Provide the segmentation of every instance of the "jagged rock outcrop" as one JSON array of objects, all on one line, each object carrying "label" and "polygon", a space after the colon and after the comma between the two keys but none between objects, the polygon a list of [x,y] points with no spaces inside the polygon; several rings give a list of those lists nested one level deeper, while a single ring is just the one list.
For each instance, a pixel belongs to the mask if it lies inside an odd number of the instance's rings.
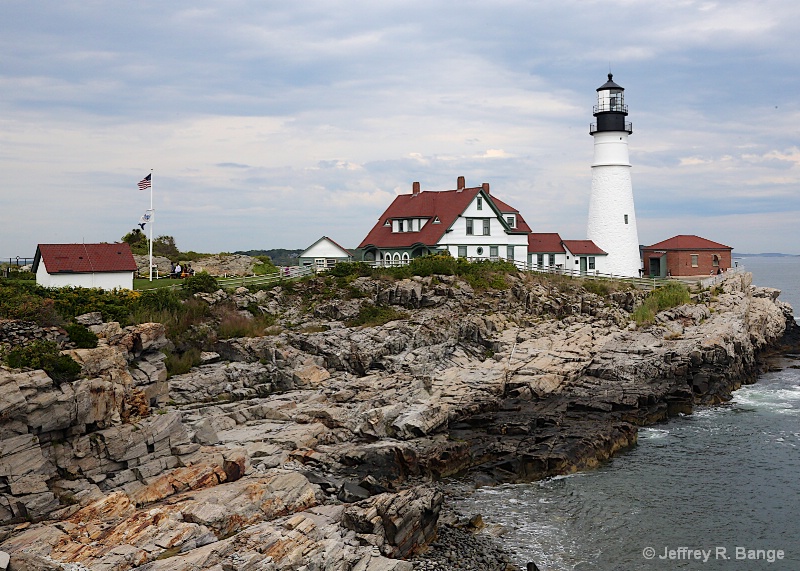
[{"label": "jagged rock outcrop", "polygon": [[237,276],[252,275],[254,266],[260,263],[258,259],[246,255],[238,254],[218,254],[199,259],[191,263],[192,268],[197,272],[206,272],[214,276]]},{"label": "jagged rock outcrop", "polygon": [[[346,284],[346,299],[332,301],[324,278],[288,288],[197,295],[210,305],[229,301],[241,308],[258,307],[279,319],[274,336],[218,341],[207,363],[167,380],[163,361],[164,329],[152,323],[128,329],[86,318],[102,341],[98,349],[67,351],[82,367],[85,379],[56,387],[42,371],[0,371],[0,520],[14,523],[0,530],[0,549],[13,553],[20,569],[68,563],[88,569],[409,571],[411,558],[434,540],[443,496],[418,480],[470,473],[480,482],[525,480],[591,468],[636,442],[637,426],[690,410],[696,403],[724,401],[734,388],[755,378],[758,355],[782,334],[792,313],[773,290],[752,287],[746,274],[730,276],[718,291],[698,294],[698,302],[659,313],[651,326],[633,327],[629,314],[645,295],[622,290],[603,297],[566,283],[509,275],[507,290],[477,291],[455,277],[441,276],[388,282],[361,277]],[[346,327],[366,303],[395,307],[404,317],[375,327]]]}]

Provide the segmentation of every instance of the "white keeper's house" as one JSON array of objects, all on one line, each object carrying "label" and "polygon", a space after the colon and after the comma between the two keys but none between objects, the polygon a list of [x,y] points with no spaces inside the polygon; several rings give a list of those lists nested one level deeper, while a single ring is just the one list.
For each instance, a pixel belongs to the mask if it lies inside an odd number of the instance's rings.
[{"label": "white keeper's house", "polygon": [[462,175],[457,180],[456,190],[421,191],[419,182],[413,182],[411,194],[397,196],[357,249],[357,259],[387,265],[404,264],[414,258],[429,254],[447,252],[454,257],[474,259],[501,259],[512,261],[519,266],[550,271],[567,271],[575,273],[604,272],[607,254],[589,240],[563,241],[558,233],[534,233],[517,209],[507,204],[491,193],[489,183],[484,183],[479,187],[466,188],[465,179]]},{"label": "white keeper's house", "polygon": [[385,265],[407,263],[410,259],[433,253],[449,252],[453,257],[464,257],[472,259],[506,259],[525,265],[528,261],[528,236],[530,228],[517,210],[490,194],[489,183],[484,183],[479,187],[466,188],[465,179],[462,175],[457,180],[456,190],[434,191],[420,191],[420,184],[414,181],[411,194],[397,196],[359,246],[360,259],[380,263]]},{"label": "white keeper's house", "polygon": [[38,244],[31,271],[36,274],[36,283],[45,287],[70,287],[101,288],[106,290],[119,289],[133,289],[133,280],[137,265],[127,243],[98,243],[94,244]]}]

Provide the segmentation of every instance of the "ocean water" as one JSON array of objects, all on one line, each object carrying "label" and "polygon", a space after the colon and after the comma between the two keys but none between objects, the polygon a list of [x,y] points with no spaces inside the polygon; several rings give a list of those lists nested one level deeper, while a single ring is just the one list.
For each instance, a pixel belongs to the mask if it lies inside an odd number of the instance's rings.
[{"label": "ocean water", "polygon": [[[735,391],[733,401],[720,406],[700,408],[693,414],[640,430],[638,445],[594,471],[527,484],[478,489],[462,499],[459,506],[465,513],[481,513],[486,522],[503,525],[501,540],[521,564],[534,560],[543,571],[591,570],[755,570],[800,571],[800,359],[787,358],[781,371],[763,374],[757,383]],[[792,303],[796,315],[800,314],[800,258],[749,258],[742,261],[754,275],[754,283],[783,289],[781,298]]]}]

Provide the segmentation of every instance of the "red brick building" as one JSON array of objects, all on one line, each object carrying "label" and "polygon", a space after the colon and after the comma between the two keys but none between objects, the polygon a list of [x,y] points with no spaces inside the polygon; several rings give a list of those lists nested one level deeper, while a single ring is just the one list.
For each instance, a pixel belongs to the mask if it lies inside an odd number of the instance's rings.
[{"label": "red brick building", "polygon": [[641,249],[645,276],[657,277],[711,275],[732,267],[732,247],[727,246],[695,235],[679,235]]}]

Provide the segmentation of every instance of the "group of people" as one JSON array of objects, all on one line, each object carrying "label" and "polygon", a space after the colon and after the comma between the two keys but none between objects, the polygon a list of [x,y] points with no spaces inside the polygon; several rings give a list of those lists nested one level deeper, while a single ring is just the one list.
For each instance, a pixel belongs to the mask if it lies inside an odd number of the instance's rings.
[{"label": "group of people", "polygon": [[179,262],[178,264],[172,264],[171,271],[171,277],[176,278],[184,278],[189,276],[193,276],[195,272],[191,265],[187,263],[182,267]]}]

